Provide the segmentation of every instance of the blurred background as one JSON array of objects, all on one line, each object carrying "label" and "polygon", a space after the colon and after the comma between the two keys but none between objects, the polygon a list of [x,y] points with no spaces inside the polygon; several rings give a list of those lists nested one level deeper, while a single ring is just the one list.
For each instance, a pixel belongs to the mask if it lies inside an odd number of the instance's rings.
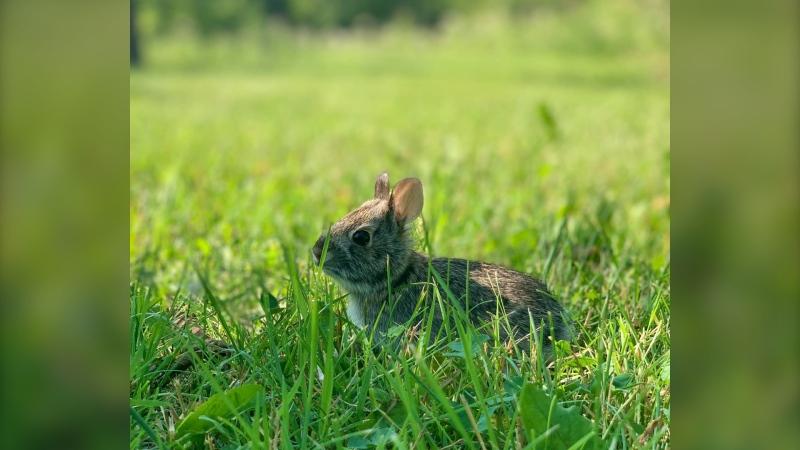
[{"label": "blurred background", "polygon": [[[223,253],[256,256],[263,248],[247,250],[241,233],[275,245],[275,222],[302,247],[327,222],[367,195],[377,170],[390,169],[394,180],[411,173],[428,176],[446,167],[447,191],[456,195],[426,207],[425,217],[444,207],[464,213],[440,227],[459,230],[493,214],[491,208],[475,208],[464,196],[498,203],[498,216],[534,203],[539,219],[587,202],[587,194],[604,194],[633,206],[613,221],[655,225],[663,237],[668,220],[662,205],[670,171],[677,182],[673,215],[676,263],[674,318],[678,396],[674,427],[681,446],[700,448],[784,448],[797,441],[797,242],[798,4],[791,1],[705,3],[692,1],[449,2],[432,19],[420,20],[407,8],[341,25],[331,12],[315,23],[291,14],[318,11],[335,2],[298,2],[291,12],[273,12],[270,2],[197,2],[17,1],[0,2],[0,140],[2,147],[3,354],[3,443],[12,448],[66,446],[103,448],[128,438],[128,270],[132,279],[180,279],[165,269],[186,254],[202,255],[221,242],[238,242]],[[463,231],[439,240],[440,248],[506,261],[524,256],[496,247],[510,236],[497,222],[472,242]],[[196,20],[210,5],[221,8],[209,16],[240,18],[204,29]],[[674,152],[669,152],[669,98],[670,72],[675,89],[672,93]],[[244,206],[231,210],[212,196],[227,191]],[[667,255],[659,239],[636,254]],[[256,225],[207,227],[221,219]],[[552,222],[537,221],[537,230],[555,234]],[[187,207],[175,199],[194,198]]]},{"label": "blurred background", "polygon": [[[547,40],[539,43],[539,48],[592,52],[616,52],[649,46],[668,46],[668,2],[661,0],[634,1],[630,0],[595,1],[589,0],[432,0],[428,1],[372,0],[173,0],[132,0],[131,5],[131,63],[136,66],[155,61],[176,64],[189,62],[186,48],[182,55],[161,52],[149,46],[161,47],[166,38],[178,35],[198,41],[193,48],[205,54],[196,56],[210,62],[214,55],[211,41],[222,38],[239,42],[241,50],[244,42],[257,43],[260,50],[252,49],[245,54],[256,59],[267,49],[276,49],[287,44],[278,38],[287,31],[304,32],[308,38],[320,38],[325,31],[336,34],[371,31],[400,26],[422,33],[453,35],[455,30],[466,27],[472,31],[493,29],[495,38],[513,39],[518,44],[532,44],[519,34],[520,30],[533,25],[550,29],[536,34],[535,38]],[[560,25],[572,25],[571,29],[556,30]],[[231,55],[231,60],[242,59],[245,55]],[[153,58],[148,58],[148,50],[153,50]],[[581,16],[565,21],[568,16]]]}]

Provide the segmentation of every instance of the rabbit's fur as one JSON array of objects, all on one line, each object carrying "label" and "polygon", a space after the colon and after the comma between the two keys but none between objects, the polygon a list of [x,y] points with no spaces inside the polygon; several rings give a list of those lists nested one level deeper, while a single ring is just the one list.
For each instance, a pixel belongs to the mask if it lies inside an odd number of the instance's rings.
[{"label": "rabbit's fur", "polygon": [[[450,306],[467,312],[471,321],[477,326],[489,323],[494,314],[505,314],[511,329],[502,326],[500,331],[502,339],[528,342],[531,321],[544,338],[546,355],[550,353],[550,338],[568,340],[571,334],[564,310],[548,291],[544,283],[520,272],[493,264],[452,258],[431,258],[413,250],[409,231],[410,225],[421,213],[423,201],[422,184],[417,178],[408,178],[399,182],[392,192],[389,188],[388,175],[384,173],[377,178],[374,198],[367,201],[332,226],[328,234],[320,236],[312,250],[315,260],[319,262],[327,237],[328,245],[323,270],[337,281],[349,294],[347,312],[351,321],[361,327],[374,327],[379,340],[392,325],[407,323],[417,311],[419,320],[424,320],[433,307],[433,331],[437,332],[442,324],[442,313],[429,291],[436,280],[430,269],[435,270],[460,304]],[[447,303],[451,297],[442,292],[441,298]]]}]

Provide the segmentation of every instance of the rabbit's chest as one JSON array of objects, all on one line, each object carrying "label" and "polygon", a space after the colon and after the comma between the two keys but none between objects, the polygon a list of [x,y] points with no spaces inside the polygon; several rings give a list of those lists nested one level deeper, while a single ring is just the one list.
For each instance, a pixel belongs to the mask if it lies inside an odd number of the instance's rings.
[{"label": "rabbit's chest", "polygon": [[347,306],[347,315],[351,322],[361,328],[364,328],[366,325],[366,321],[363,307],[362,306],[362,302],[354,296],[351,296],[348,301]]},{"label": "rabbit's chest", "polygon": [[377,293],[373,295],[361,295],[350,292],[346,309],[349,321],[361,328],[377,325],[383,331],[393,324],[403,323],[410,319],[415,309],[418,290],[405,288],[394,294],[391,303],[387,298],[385,293]]},{"label": "rabbit's chest", "polygon": [[351,322],[361,328],[371,326],[375,323],[379,316],[383,317],[382,323],[389,320],[390,312],[384,310],[386,299],[382,296],[371,296],[355,295],[351,293],[348,300],[347,307],[347,315]]}]

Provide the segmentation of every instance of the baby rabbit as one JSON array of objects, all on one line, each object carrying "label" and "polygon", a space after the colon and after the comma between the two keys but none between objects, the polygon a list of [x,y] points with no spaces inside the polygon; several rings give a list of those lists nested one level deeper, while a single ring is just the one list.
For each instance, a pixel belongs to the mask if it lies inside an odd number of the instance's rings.
[{"label": "baby rabbit", "polygon": [[531,322],[542,335],[545,355],[550,355],[550,337],[557,340],[568,340],[571,334],[564,310],[549,293],[544,283],[517,271],[488,263],[450,258],[431,258],[413,250],[409,231],[411,223],[420,215],[423,207],[423,191],[421,181],[415,178],[402,179],[390,192],[388,173],[383,173],[377,178],[373,199],[367,201],[332,226],[328,236],[321,234],[312,249],[314,260],[318,265],[327,238],[329,242],[323,267],[324,272],[334,278],[349,295],[347,312],[351,321],[361,327],[374,327],[379,340],[391,326],[404,323],[411,319],[419,305],[421,312],[420,321],[426,321],[428,312],[433,308],[432,330],[435,334],[442,325],[442,312],[429,291],[437,279],[430,271],[435,270],[453,295],[448,297],[443,290],[441,298],[448,303],[455,296],[460,305],[447,305],[465,311],[472,323],[478,326],[488,323],[494,314],[504,314],[510,327],[500,327],[501,338],[506,341],[528,342]]}]

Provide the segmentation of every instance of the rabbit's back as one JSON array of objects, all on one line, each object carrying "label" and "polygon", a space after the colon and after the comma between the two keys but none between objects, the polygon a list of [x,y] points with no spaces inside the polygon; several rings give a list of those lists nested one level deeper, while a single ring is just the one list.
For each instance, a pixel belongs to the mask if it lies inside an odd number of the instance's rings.
[{"label": "rabbit's back", "polygon": [[452,258],[433,258],[430,265],[436,270],[453,295],[468,312],[473,323],[480,325],[492,319],[493,315],[500,314],[503,324],[506,318],[512,329],[512,336],[508,336],[506,328],[501,331],[504,337],[512,337],[516,340],[527,337],[530,331],[531,318],[537,329],[543,325],[543,337],[552,335],[557,339],[569,339],[570,333],[563,308],[552,296],[544,283],[524,273],[501,266],[483,262]]}]

